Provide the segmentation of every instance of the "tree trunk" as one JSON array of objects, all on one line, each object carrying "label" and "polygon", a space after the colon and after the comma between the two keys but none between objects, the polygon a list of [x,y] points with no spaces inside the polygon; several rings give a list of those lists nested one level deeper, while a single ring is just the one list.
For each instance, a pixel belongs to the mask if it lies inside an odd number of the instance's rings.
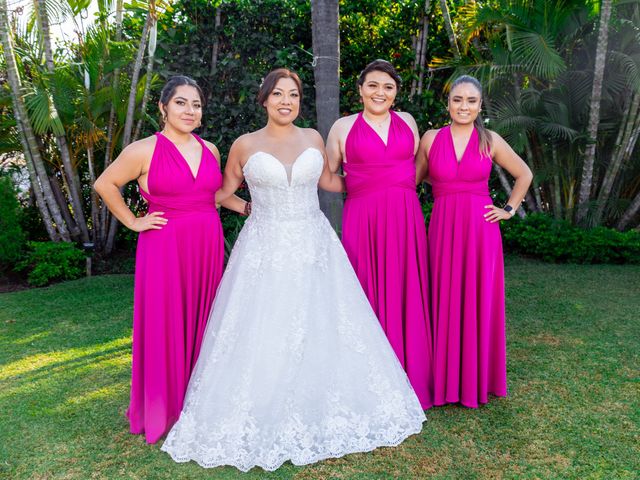
[{"label": "tree trunk", "polygon": [[[83,203],[79,192],[80,186],[71,161],[69,149],[66,139],[66,135],[63,132],[61,135],[55,134],[56,141],[60,154],[63,166],[63,171],[66,176],[69,193],[69,197],[73,212],[74,217],[75,229],[70,222],[69,227],[73,236],[79,237],[85,242],[89,242],[89,233],[83,210]],[[46,64],[48,72],[53,73],[55,68],[52,49],[48,16],[44,0],[33,0],[37,21],[42,36]],[[55,111],[55,115],[58,116],[54,102],[50,107]]]},{"label": "tree trunk", "polygon": [[[540,193],[540,189],[539,182],[535,175],[534,175],[532,183],[533,187],[533,196],[535,200],[535,208],[532,208],[532,211],[542,211],[542,199]],[[533,152],[530,144],[528,138],[525,144],[525,150],[528,164],[533,171]]]},{"label": "tree trunk", "polygon": [[75,223],[75,222],[68,207],[67,201],[64,194],[59,182],[55,174],[49,175],[49,182],[51,186],[54,196],[60,208],[61,213],[70,231],[79,231],[79,229]]},{"label": "tree trunk", "polygon": [[[339,15],[339,0],[312,0],[312,39],[313,45],[317,124],[319,132],[325,140],[332,125],[339,116],[339,44],[340,40],[338,23]],[[327,192],[319,190],[320,207],[331,223],[334,229],[339,230],[341,223],[343,198],[341,194]]]},{"label": "tree trunk", "polygon": [[[42,200],[37,202],[42,206],[43,219],[45,222],[53,220],[57,234],[52,231],[53,225],[47,225],[47,230],[51,239],[56,240],[58,236],[64,241],[70,241],[69,233],[51,188],[32,127],[29,120],[22,96],[20,80],[15,59],[13,47],[10,36],[7,2],[4,0],[0,0],[0,38],[3,48],[7,72],[7,80],[10,85],[17,126],[23,136],[23,148],[27,147],[24,154],[32,161],[33,171],[34,192],[41,188]],[[48,209],[51,215],[44,213]]]},{"label": "tree trunk", "polygon": [[[151,12],[148,12],[146,20],[143,29],[137,55],[132,74],[131,85],[126,119],[123,134],[122,147],[123,149],[130,143],[135,111],[137,86],[143,59],[148,35],[151,24],[155,21]],[[115,237],[118,226],[118,220],[112,215],[109,225],[107,237],[105,245],[105,253],[111,253],[115,243]]]},{"label": "tree trunk", "polygon": [[440,5],[443,17],[443,21],[446,29],[449,40],[450,45],[456,59],[460,58],[460,52],[457,43],[456,38],[451,19],[448,6],[446,0],[439,0]]},{"label": "tree trunk", "polygon": [[150,94],[151,84],[153,75],[154,57],[156,47],[157,33],[157,22],[154,20],[151,26],[148,53],[148,62],[147,66],[145,87],[141,104],[140,112],[140,117],[138,121],[133,139],[133,142],[137,140],[141,132],[142,126],[144,122],[146,113],[146,108]]},{"label": "tree trunk", "polygon": [[[494,163],[494,169],[497,174],[502,187],[508,197],[511,195],[512,191],[511,185],[503,169],[499,165]],[[521,218],[525,218],[526,214],[524,210],[520,206],[516,212]]]},{"label": "tree trunk", "polygon": [[598,198],[598,204],[595,217],[597,225],[601,223],[605,207],[609,200],[614,183],[617,178],[622,165],[628,160],[634,149],[637,141],[640,128],[640,94],[637,93],[632,95],[632,99],[628,108],[625,110],[612,155],[601,186]]},{"label": "tree trunk", "polygon": [[128,105],[127,114],[123,133],[122,148],[124,148],[130,143],[135,113],[137,86],[142,66],[143,58],[150,27],[154,21],[151,12],[149,12],[145,21],[137,54],[136,59],[132,73],[131,84]]},{"label": "tree trunk", "polygon": [[[95,189],[91,188],[91,216],[94,227],[92,240],[94,244],[94,249],[98,251],[102,250],[102,246],[103,235],[100,230],[101,226],[99,219],[98,196]],[[96,178],[94,164],[94,154],[93,147],[87,148],[87,157],[89,176],[91,185],[95,184]]]},{"label": "tree trunk", "polygon": [[20,125],[20,119],[17,117],[16,122],[18,125],[19,135],[25,157],[25,161],[32,189],[35,199],[35,204],[39,211],[48,234],[51,241],[60,241],[60,236],[58,232],[55,228],[53,220],[46,201],[35,169],[26,138]]},{"label": "tree trunk", "polygon": [[555,219],[562,219],[562,199],[561,190],[560,169],[560,165],[558,161],[557,148],[555,144],[552,144],[551,147],[552,152],[553,168],[553,211]]},{"label": "tree trunk", "polygon": [[638,212],[640,209],[640,192],[638,192],[633,200],[618,222],[616,226],[617,230],[623,231],[627,226],[632,219]]},{"label": "tree trunk", "polygon": [[[105,150],[104,164],[103,169],[106,169],[110,164],[112,160],[112,154],[115,144],[114,139],[114,135],[116,119],[116,110],[114,103],[118,97],[117,96],[120,80],[120,69],[116,68],[113,73],[114,79],[112,87],[113,94],[107,130],[107,136]],[[100,235],[96,243],[103,246],[106,245],[107,237],[111,223],[111,215],[107,207],[99,200],[101,205],[100,212]],[[124,0],[117,0],[115,13],[116,41],[120,42],[122,38],[123,1]]]},{"label": "tree trunk", "polygon": [[415,95],[421,95],[423,87],[424,75],[426,56],[428,34],[429,20],[428,16],[430,11],[430,0],[425,0],[424,12],[421,21],[421,25],[418,36],[416,40],[416,57],[414,69],[418,76],[413,78],[409,97],[411,98]]},{"label": "tree trunk", "polygon": [[214,76],[217,70],[218,57],[219,53],[220,35],[218,31],[220,27],[221,23],[221,12],[222,8],[220,6],[215,9],[215,21],[214,25],[216,34],[214,40],[212,47],[212,52],[210,70],[210,76]]},{"label": "tree trunk", "polygon": [[591,196],[595,158],[601,98],[607,48],[609,23],[612,7],[612,0],[602,0],[601,7],[598,37],[591,97],[588,130],[588,142],[585,154],[581,182],[580,186],[576,219],[577,223],[584,223],[588,211],[589,201]]},{"label": "tree trunk", "polygon": [[146,113],[146,109],[148,101],[150,94],[151,83],[153,74],[154,58],[151,56],[149,56],[147,66],[145,88],[141,105],[140,109],[141,115],[138,120],[132,141],[134,142],[139,139],[144,121]]},{"label": "tree trunk", "polygon": [[[216,74],[219,54],[220,38],[221,15],[222,7],[218,6],[215,10],[215,33],[212,46],[212,51],[208,85],[209,83],[209,88],[206,100],[206,104],[209,105],[213,97],[213,92],[214,90],[213,85],[215,85],[214,79]],[[208,126],[206,122],[202,127],[202,137],[206,137]]]}]

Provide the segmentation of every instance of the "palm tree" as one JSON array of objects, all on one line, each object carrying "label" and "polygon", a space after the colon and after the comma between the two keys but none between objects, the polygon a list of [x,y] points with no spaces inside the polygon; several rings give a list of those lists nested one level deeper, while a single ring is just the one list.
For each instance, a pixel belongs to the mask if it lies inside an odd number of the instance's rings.
[{"label": "palm tree", "polygon": [[[113,84],[111,104],[109,118],[107,125],[107,134],[104,157],[103,169],[107,168],[111,162],[113,157],[113,152],[115,144],[114,140],[116,121],[116,106],[118,103],[118,96],[120,88],[120,68],[116,68],[113,73]],[[115,42],[122,42],[123,0],[116,0],[115,17]],[[101,234],[99,238],[102,238],[108,230],[108,226],[112,224],[111,214],[107,208],[103,205],[100,209],[99,222],[99,227]],[[104,240],[106,243],[106,236]]]},{"label": "palm tree", "polygon": [[422,94],[426,59],[426,53],[428,44],[429,16],[431,5],[431,0],[425,0],[419,31],[414,41],[415,45],[415,55],[414,70],[418,75],[412,79],[412,82],[409,97],[413,98],[416,93],[419,97]]},{"label": "palm tree", "polygon": [[0,0],[0,38],[7,68],[7,75],[11,90],[17,126],[19,131],[31,182],[36,198],[36,203],[40,211],[48,233],[51,240],[57,240],[70,241],[70,235],[50,184],[44,163],[40,154],[39,146],[30,121],[24,101],[21,81],[19,75],[11,39],[8,11],[6,0]]},{"label": "palm tree", "polygon": [[[594,224],[600,224],[605,216],[605,212],[610,208],[615,208],[615,201],[612,197],[613,192],[620,189],[620,185],[625,182],[621,175],[628,167],[637,143],[640,131],[640,9],[636,8],[627,15],[623,12],[618,14],[618,18],[625,18],[610,35],[610,43],[613,47],[608,53],[608,59],[604,82],[606,86],[617,85],[623,85],[617,96],[615,90],[609,94],[610,89],[604,88],[605,102],[617,105],[622,105],[622,112],[613,148],[609,148],[606,153],[611,152],[609,157],[603,164],[607,163],[598,195],[594,220]],[[607,157],[601,151],[598,158]]]},{"label": "palm tree", "polygon": [[[598,19],[590,4],[572,0],[565,2],[544,2],[540,0],[498,0],[489,4],[469,3],[459,9],[458,21],[464,26],[462,44],[468,48],[465,57],[453,65],[459,67],[455,73],[470,72],[481,78],[487,89],[492,105],[489,112],[492,127],[499,131],[530,164],[535,174],[532,194],[536,204],[552,211],[558,217],[574,220],[584,158],[581,152],[587,142],[584,133],[590,129],[585,120],[592,109],[594,60],[591,53],[598,41],[591,33]],[[611,194],[633,184],[618,173],[630,159],[637,141],[637,109],[634,95],[640,85],[637,62],[639,51],[637,13],[618,12],[616,39],[607,50],[608,59],[599,117],[601,123],[606,118],[606,127],[596,132],[601,151],[593,182],[603,182],[599,190],[594,184],[589,191],[599,192],[598,210],[589,218],[595,225],[615,218],[615,210],[601,211],[607,204],[614,205]],[[482,40],[483,50],[476,49],[474,39]]]},{"label": "palm tree", "polygon": [[583,222],[588,212],[589,202],[593,188],[593,174],[595,158],[598,128],[600,121],[600,107],[607,49],[609,30],[609,21],[611,16],[612,6],[612,0],[603,0],[601,6],[598,37],[590,106],[588,129],[588,141],[583,166],[578,202],[578,208],[576,219],[579,222]]},{"label": "palm tree", "polygon": [[449,39],[450,46],[454,55],[454,58],[458,59],[460,56],[460,51],[458,45],[449,10],[448,5],[446,0],[439,0],[440,7],[442,12],[444,25]]},{"label": "palm tree", "polygon": [[[76,227],[74,236],[81,237],[83,242],[89,242],[89,232],[83,211],[83,207],[79,191],[79,184],[75,170],[72,165],[66,138],[63,126],[60,131],[55,135],[56,141],[60,154],[69,191],[69,195]],[[44,47],[44,52],[47,70],[52,75],[55,69],[50,35],[48,14],[46,5],[44,0],[33,0],[35,12],[39,29]],[[54,102],[51,102],[50,107],[55,118],[59,116]]]}]

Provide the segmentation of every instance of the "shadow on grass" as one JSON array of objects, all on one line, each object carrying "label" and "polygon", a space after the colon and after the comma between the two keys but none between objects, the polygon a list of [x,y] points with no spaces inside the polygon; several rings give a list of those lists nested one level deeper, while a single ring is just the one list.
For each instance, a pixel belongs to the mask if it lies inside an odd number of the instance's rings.
[{"label": "shadow on grass", "polygon": [[[56,356],[45,353],[25,357],[18,361],[3,365],[0,371],[0,388],[6,383],[5,387],[9,392],[19,387],[23,384],[29,384],[44,379],[50,379],[52,374],[64,373],[71,376],[75,376],[75,371],[84,367],[125,356],[128,364],[131,350],[130,340],[126,338],[121,346],[112,347],[90,353],[82,354],[75,352],[69,355],[67,351],[53,352]],[[69,358],[59,361],[54,358],[61,355]],[[45,362],[47,364],[33,368],[32,364]]]},{"label": "shadow on grass", "polygon": [[506,264],[509,398],[495,399],[476,411],[453,405],[430,410],[422,433],[397,447],[330,460],[302,468],[286,465],[273,474],[260,471],[242,474],[231,468],[205,470],[193,464],[176,465],[157,446],[146,445],[142,437],[130,435],[124,414],[128,399],[130,365],[131,277],[108,277],[68,283],[36,292],[27,291],[0,295],[0,411],[3,417],[0,429],[0,477],[19,479],[61,478],[216,479],[428,479],[542,478],[549,479],[621,478],[635,479],[640,468],[640,381],[640,345],[640,267],[559,265],[520,261]]}]

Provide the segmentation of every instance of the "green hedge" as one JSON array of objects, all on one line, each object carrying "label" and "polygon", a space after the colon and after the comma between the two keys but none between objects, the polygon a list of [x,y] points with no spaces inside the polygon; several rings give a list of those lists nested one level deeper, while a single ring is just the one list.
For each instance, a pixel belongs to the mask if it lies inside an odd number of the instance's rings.
[{"label": "green hedge", "polygon": [[81,277],[85,272],[85,254],[73,244],[64,242],[27,242],[28,251],[16,267],[16,271],[28,271],[27,281],[31,286],[45,286],[52,282],[70,280]]},{"label": "green hedge", "polygon": [[528,214],[523,220],[517,217],[502,223],[501,227],[505,251],[542,259],[549,262],[589,264],[594,263],[620,264],[625,263],[640,264],[640,232],[634,231],[620,232],[616,230],[604,227],[599,227],[591,229],[583,229],[572,225],[568,222],[563,220],[556,220],[549,216],[538,213]]},{"label": "green hedge", "polygon": [[7,176],[0,176],[0,271],[7,269],[12,266],[18,261],[25,244],[25,237],[21,227],[19,215],[20,207],[12,180]]}]

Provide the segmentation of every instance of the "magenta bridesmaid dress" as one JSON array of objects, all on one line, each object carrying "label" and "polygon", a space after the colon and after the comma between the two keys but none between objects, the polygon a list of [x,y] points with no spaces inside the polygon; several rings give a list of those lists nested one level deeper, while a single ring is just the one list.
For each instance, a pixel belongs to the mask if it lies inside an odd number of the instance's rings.
[{"label": "magenta bridesmaid dress", "polygon": [[425,223],[415,186],[414,136],[410,127],[392,110],[387,145],[366,122],[360,112],[346,139],[344,167],[347,193],[343,216],[343,244],[363,288],[378,318],[424,409],[433,406],[432,394],[431,335],[428,301],[427,242]]},{"label": "magenta bridesmaid dress", "polygon": [[154,443],[172,427],[179,417],[190,376],[197,359],[206,323],[223,270],[224,250],[223,232],[215,203],[215,193],[222,185],[222,176],[216,159],[200,138],[194,135],[202,147],[202,155],[198,173],[194,176],[187,162],[173,143],[162,134],[156,133],[157,140],[148,175],[148,192],[140,191],[149,204],[149,212],[162,211],[169,222],[161,229],[141,232],[138,240],[135,275],[131,397],[127,415],[132,433],[145,433],[147,443]]},{"label": "magenta bridesmaid dress", "polygon": [[462,157],[458,162],[449,126],[439,130],[429,152],[428,169],[435,200],[429,227],[429,248],[431,299],[431,312],[434,340],[434,405],[459,402],[465,406],[475,408],[488,401],[488,395],[507,396],[506,367],[503,252],[499,224],[485,221],[486,205],[493,204],[487,186],[492,167],[492,159],[479,153],[479,133],[474,129]]}]

